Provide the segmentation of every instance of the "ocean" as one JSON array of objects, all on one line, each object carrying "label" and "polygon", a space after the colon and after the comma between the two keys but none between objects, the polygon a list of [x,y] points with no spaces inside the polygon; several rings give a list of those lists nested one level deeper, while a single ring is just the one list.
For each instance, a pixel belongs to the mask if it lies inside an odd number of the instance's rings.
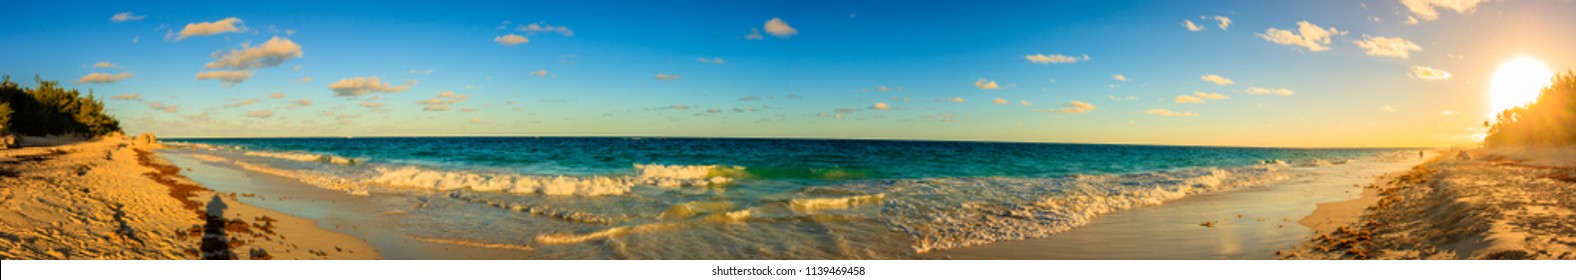
[{"label": "ocean", "polygon": [[537,137],[383,137],[375,138],[316,138],[166,139],[177,147],[164,152],[219,166],[294,179],[316,187],[366,197],[408,240],[516,250],[508,258],[541,259],[913,259],[941,250],[1044,237],[1083,226],[1102,214],[1158,205],[1192,195],[1267,186],[1307,175],[1308,170],[1372,157],[1405,153],[1395,149],[1314,149],[976,142],[770,139]]}]

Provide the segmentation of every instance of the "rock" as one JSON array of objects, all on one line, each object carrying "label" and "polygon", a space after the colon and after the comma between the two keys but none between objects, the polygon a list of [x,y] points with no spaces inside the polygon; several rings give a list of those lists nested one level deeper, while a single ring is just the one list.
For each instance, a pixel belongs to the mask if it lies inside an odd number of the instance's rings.
[{"label": "rock", "polygon": [[136,145],[148,145],[156,143],[157,141],[156,137],[151,133],[142,133],[133,140]]},{"label": "rock", "polygon": [[8,149],[16,146],[16,140],[15,136],[5,133],[4,135],[0,135],[0,149]]}]

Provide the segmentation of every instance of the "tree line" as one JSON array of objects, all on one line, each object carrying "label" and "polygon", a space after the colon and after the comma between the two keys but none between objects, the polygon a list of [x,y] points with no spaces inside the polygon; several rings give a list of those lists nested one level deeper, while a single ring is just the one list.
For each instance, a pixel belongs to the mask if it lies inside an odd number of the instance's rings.
[{"label": "tree line", "polygon": [[1550,86],[1543,89],[1536,101],[1527,105],[1506,110],[1500,113],[1492,123],[1485,121],[1484,125],[1488,128],[1488,133],[1484,141],[1485,146],[1519,146],[1536,145],[1540,146],[1576,144],[1576,73],[1569,70],[1564,74],[1555,76]]},{"label": "tree line", "polygon": [[75,89],[62,88],[58,81],[47,81],[35,76],[37,86],[33,88],[23,88],[11,80],[9,75],[4,75],[4,81],[0,83],[0,136],[13,134],[22,135],[36,135],[101,136],[121,131],[118,120],[104,113],[104,103],[97,99],[91,91],[85,96]]}]

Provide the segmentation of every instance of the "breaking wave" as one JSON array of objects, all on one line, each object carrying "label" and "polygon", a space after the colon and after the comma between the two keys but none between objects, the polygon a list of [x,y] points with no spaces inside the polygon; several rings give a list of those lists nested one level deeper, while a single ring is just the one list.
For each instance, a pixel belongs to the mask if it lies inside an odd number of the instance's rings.
[{"label": "breaking wave", "polygon": [[591,176],[569,176],[563,175],[549,176],[436,170],[412,166],[396,167],[376,167],[367,182],[392,186],[413,187],[440,190],[468,189],[478,191],[495,191],[520,194],[566,195],[589,196],[616,195],[628,194],[634,186],[642,185],[662,187],[706,186],[728,183],[732,179],[725,177],[712,177],[706,174],[717,166],[683,166],[637,165],[638,176],[595,175]]},{"label": "breaking wave", "polygon": [[329,155],[323,155],[299,152],[277,152],[255,151],[246,151],[241,154],[248,156],[264,157],[289,160],[305,162],[317,162],[344,165],[351,165],[359,162],[355,159],[347,158]]}]

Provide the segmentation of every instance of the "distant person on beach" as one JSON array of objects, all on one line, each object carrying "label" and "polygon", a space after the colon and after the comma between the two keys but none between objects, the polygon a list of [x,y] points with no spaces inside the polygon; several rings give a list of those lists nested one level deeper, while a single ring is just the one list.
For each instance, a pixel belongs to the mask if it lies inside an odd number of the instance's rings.
[{"label": "distant person on beach", "polygon": [[1424,151],[1420,150],[1419,153],[1419,157],[1421,160],[1424,156]]}]

